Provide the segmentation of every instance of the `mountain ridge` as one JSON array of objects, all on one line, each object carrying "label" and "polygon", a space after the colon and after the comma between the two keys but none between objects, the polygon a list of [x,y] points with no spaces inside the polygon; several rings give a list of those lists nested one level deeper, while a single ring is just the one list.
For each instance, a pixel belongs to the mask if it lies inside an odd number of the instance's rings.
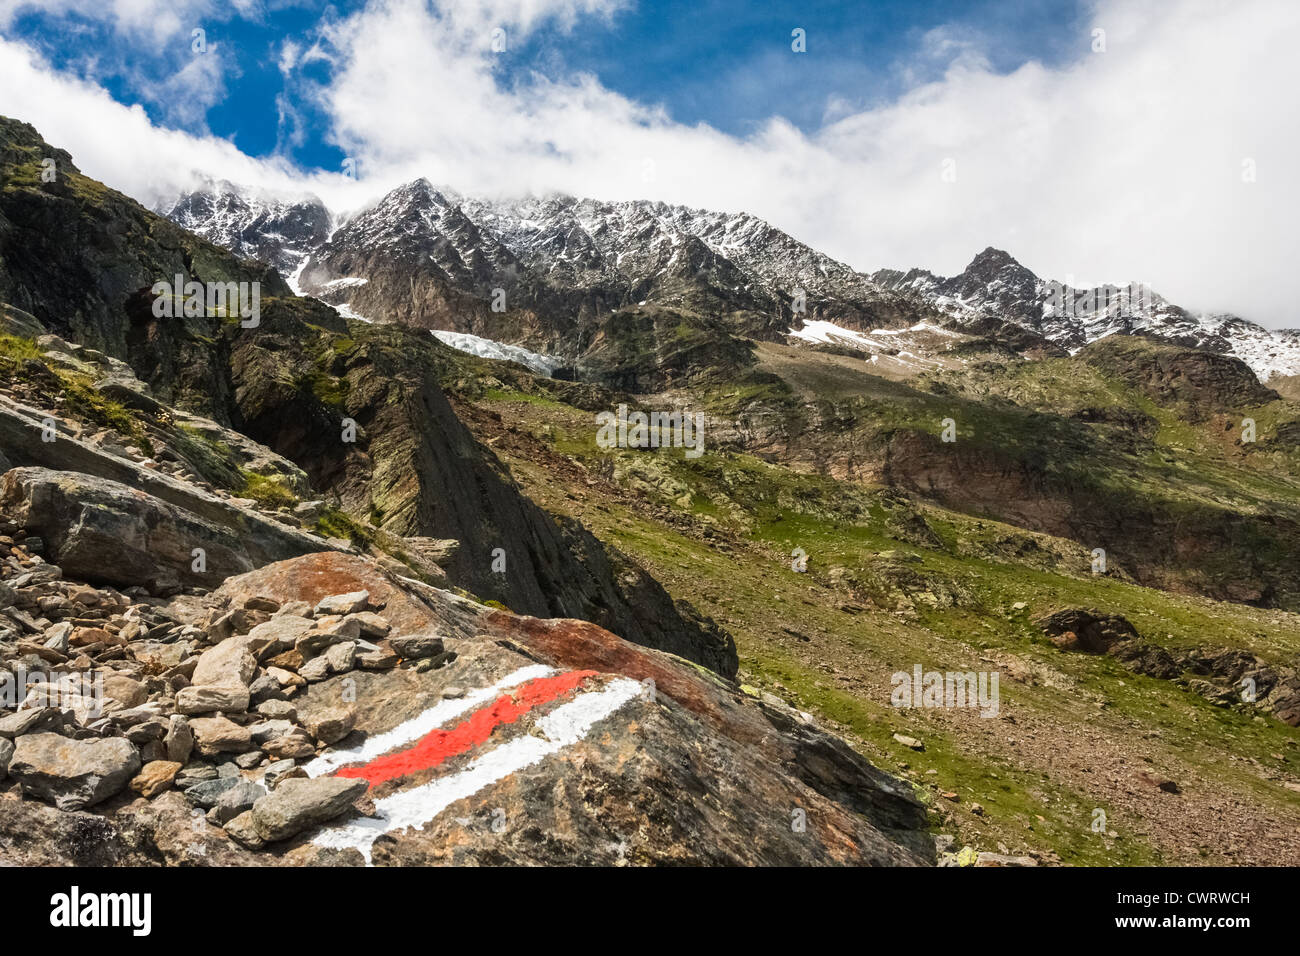
[{"label": "mountain ridge", "polygon": [[[226,183],[185,195],[164,214],[199,235],[290,272],[297,287],[356,314],[479,336],[576,361],[601,315],[629,306],[650,304],[733,316],[738,333],[775,341],[807,322],[828,322],[851,331],[906,328],[928,319],[948,319],[957,329],[976,329],[990,320],[1013,323],[1071,351],[1112,334],[1142,334],[1243,358],[1260,377],[1300,375],[1300,329],[1271,330],[1233,314],[1194,314],[1144,286],[1074,287],[1038,276],[1005,251],[987,246],[959,275],[944,278],[926,269],[858,271],[747,212],[726,213],[651,200],[605,201],[562,195],[487,200],[468,196],[421,178],[399,186],[347,218],[336,217],[320,201],[259,199],[246,189]],[[520,324],[495,318],[487,304],[496,289],[504,292],[508,308],[529,313]],[[335,225],[326,237],[299,224],[322,219]],[[249,220],[242,229],[229,222],[237,211]]]}]

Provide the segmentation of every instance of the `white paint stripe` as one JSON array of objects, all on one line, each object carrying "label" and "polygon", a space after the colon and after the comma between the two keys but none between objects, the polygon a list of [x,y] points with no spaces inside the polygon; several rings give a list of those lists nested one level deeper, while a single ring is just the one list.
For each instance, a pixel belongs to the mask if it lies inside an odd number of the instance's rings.
[{"label": "white paint stripe", "polygon": [[375,801],[376,817],[358,819],[345,825],[320,831],[311,842],[329,848],[357,848],[370,863],[371,846],[377,838],[388,831],[410,827],[421,829],[452,803],[469,796],[515,772],[526,768],[584,738],[593,726],[645,692],[644,684],[627,678],[616,678],[600,689],[582,693],[538,721],[537,726],[543,736],[524,734],[481,755],[461,771]]},{"label": "white paint stripe", "polygon": [[371,736],[358,745],[349,748],[332,750],[321,755],[303,766],[309,777],[325,775],[345,765],[369,761],[405,744],[418,740],[430,732],[462,714],[494,699],[504,690],[527,681],[550,676],[558,672],[545,665],[536,664],[517,669],[490,686],[469,692],[462,698],[444,700],[411,719],[386,732]]}]

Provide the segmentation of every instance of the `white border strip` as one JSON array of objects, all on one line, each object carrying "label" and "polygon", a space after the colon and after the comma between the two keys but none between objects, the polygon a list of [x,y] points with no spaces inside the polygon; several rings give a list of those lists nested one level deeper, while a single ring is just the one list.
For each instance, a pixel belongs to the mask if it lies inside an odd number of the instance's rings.
[{"label": "white border strip", "polygon": [[530,680],[547,677],[558,672],[553,668],[538,664],[518,669],[489,686],[467,693],[464,697],[444,700],[386,732],[371,736],[358,745],[348,748],[328,751],[304,765],[304,769],[309,777],[325,775],[345,765],[372,760],[396,748],[419,739],[431,731],[466,712],[494,699],[503,690]]},{"label": "white border strip", "polygon": [[380,836],[392,830],[413,827],[421,830],[448,806],[583,739],[593,726],[645,692],[644,684],[627,678],[616,678],[601,688],[583,693],[539,720],[536,725],[542,736],[524,734],[481,755],[461,771],[375,801],[376,817],[358,819],[347,824],[319,832],[311,841],[317,845],[334,849],[354,848],[360,851],[370,864],[372,843]]}]

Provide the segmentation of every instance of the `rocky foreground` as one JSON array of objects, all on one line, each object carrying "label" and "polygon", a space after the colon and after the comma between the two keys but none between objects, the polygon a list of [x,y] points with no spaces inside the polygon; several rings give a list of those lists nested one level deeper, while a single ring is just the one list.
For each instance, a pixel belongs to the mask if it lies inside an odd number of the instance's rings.
[{"label": "rocky foreground", "polygon": [[[669,654],[634,645],[591,623],[517,616],[392,573],[362,555],[326,550],[266,565],[209,588],[189,586],[162,597],[143,584],[166,576],[140,569],[141,584],[91,585],[67,578],[45,542],[7,516],[0,524],[0,652],[18,705],[0,715],[0,856],[23,864],[351,864],[514,863],[923,864],[935,860],[925,812],[906,785],[877,771],[843,742],[772,697],[754,698],[729,681]],[[57,496],[17,494],[39,469],[17,469],[3,476],[3,501],[21,499],[28,517],[60,504]],[[94,528],[94,517],[66,529],[61,549],[77,554],[79,527]],[[160,503],[137,491],[138,517],[145,522]],[[64,475],[71,488],[85,476]]]}]

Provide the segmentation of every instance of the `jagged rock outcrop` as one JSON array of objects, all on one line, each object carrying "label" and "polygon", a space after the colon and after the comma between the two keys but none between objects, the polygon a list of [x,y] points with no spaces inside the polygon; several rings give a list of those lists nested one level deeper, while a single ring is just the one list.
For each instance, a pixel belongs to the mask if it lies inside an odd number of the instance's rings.
[{"label": "jagged rock outcrop", "polygon": [[[0,617],[76,654],[67,673],[99,676],[109,694],[67,707],[62,685],[35,683],[28,696],[60,704],[0,725],[16,742],[9,791],[0,795],[0,852],[23,863],[408,865],[433,863],[606,865],[619,864],[917,865],[935,862],[925,811],[907,785],[878,771],[840,740],[774,699],[754,700],[733,683],[675,656],[632,644],[589,622],[521,617],[388,572],[369,558],[332,551],[306,555],[229,578],[211,595],[142,600],[135,584],[121,592],[27,569],[55,568],[12,541],[13,524],[0,518],[0,547],[15,606]],[[211,717],[176,711],[188,690],[239,690]],[[393,649],[422,634],[438,634],[440,654],[403,660]],[[97,615],[101,628],[78,628],[37,615],[83,620]],[[0,656],[10,657],[15,638],[0,631]]]},{"label": "jagged rock outcrop", "polygon": [[[738,659],[730,636],[685,607],[680,612],[663,588],[629,559],[613,553],[575,523],[560,524],[523,497],[498,463],[462,426],[442,394],[435,371],[446,350],[425,333],[352,327],[319,301],[283,298],[290,290],[274,271],[235,258],[77,172],[66,154],[53,150],[26,124],[2,119],[0,130],[0,300],[8,300],[63,339],[50,341],[34,369],[23,363],[16,371],[35,394],[46,382],[68,393],[63,408],[89,409],[142,443],[166,420],[167,447],[205,480],[234,493],[262,493],[282,513],[301,503],[304,471],[315,493],[341,505],[344,513],[314,507],[314,523],[361,546],[374,547],[431,579],[442,575],[398,539],[434,538],[461,542],[446,569],[460,585],[523,612],[583,617],[614,628],[630,639],[673,650],[726,674],[734,674]],[[227,315],[156,318],[151,285],[179,274],[187,281],[261,281],[260,321],[248,329]],[[62,466],[31,444],[39,435],[19,420],[6,424],[20,448],[12,463],[78,468],[141,488],[217,524],[209,503],[169,498],[175,483],[143,477],[138,468],[109,465],[77,446],[61,447],[79,463]],[[51,235],[81,235],[94,254],[49,247]],[[250,442],[227,440],[233,430],[274,449],[258,463]],[[39,177],[44,156],[55,156],[59,176],[48,184]],[[357,441],[343,440],[344,418],[357,422]],[[504,566],[493,557],[497,547],[504,549]],[[245,530],[264,531],[260,518]]]},{"label": "jagged rock outcrop", "polygon": [[1162,405],[1181,407],[1191,420],[1203,420],[1211,411],[1248,408],[1276,400],[1280,397],[1277,392],[1262,385],[1248,365],[1240,359],[1210,351],[1174,347],[1141,337],[1112,337],[1091,344],[1078,354],[1083,361],[1132,386]]},{"label": "jagged rock outcrop", "polygon": [[[218,316],[154,319],[150,289],[159,281],[237,282],[259,283],[263,296],[288,294],[288,287],[274,270],[260,263],[247,262],[155,215],[132,200],[81,174],[67,152],[45,143],[31,125],[0,116],[0,300],[29,313],[55,333],[129,362],[167,401],[222,394],[228,388],[219,362],[211,362],[210,341],[225,319]],[[46,160],[53,160],[54,179],[45,182]],[[129,301],[137,303],[129,322],[124,313]]]},{"label": "jagged rock outcrop", "polygon": [[74,472],[56,472],[38,468],[17,468],[0,477],[0,505],[27,531],[41,536],[51,560],[81,579],[125,585],[140,584],[155,592],[184,585],[220,583],[225,577],[251,569],[255,564],[248,554],[248,542],[229,529],[204,521],[196,515],[118,483]]},{"label": "jagged rock outcrop", "polygon": [[1013,323],[1059,349],[1076,350],[1090,343],[1133,335],[1146,336],[1183,348],[1212,351],[1244,361],[1261,379],[1300,373],[1300,332],[1294,329],[1270,330],[1234,315],[1195,313],[1180,307],[1140,283],[1081,288],[1039,277],[1004,251],[990,247],[978,254],[960,275],[944,278],[922,269],[877,271],[870,278],[882,288],[914,297],[951,317],[956,327],[982,335],[991,324]]},{"label": "jagged rock outcrop", "polygon": [[[462,544],[443,564],[450,578],[484,598],[496,599],[518,613],[588,619],[633,641],[677,653],[726,675],[734,675],[738,660],[732,638],[689,608],[678,610],[663,588],[629,559],[602,545],[576,522],[555,520],[523,497],[497,459],[475,442],[443,395],[437,374],[447,352],[431,336],[399,327],[371,327],[353,322],[347,335],[307,319],[329,320],[334,314],[318,306],[272,302],[265,311],[263,327],[238,334],[231,351],[239,417],[248,433],[306,468],[314,487],[337,497],[350,514],[370,517],[375,527],[397,536],[451,538]],[[345,441],[345,420],[355,423],[355,441]]]},{"label": "jagged rock outcrop", "polygon": [[1168,649],[1146,638],[1123,616],[1086,608],[1064,608],[1035,621],[1060,650],[1110,655],[1136,673],[1163,680],[1177,681],[1219,706],[1242,706],[1267,712],[1289,726],[1300,726],[1300,667],[1271,664],[1241,648],[1201,647],[1192,650]]}]

